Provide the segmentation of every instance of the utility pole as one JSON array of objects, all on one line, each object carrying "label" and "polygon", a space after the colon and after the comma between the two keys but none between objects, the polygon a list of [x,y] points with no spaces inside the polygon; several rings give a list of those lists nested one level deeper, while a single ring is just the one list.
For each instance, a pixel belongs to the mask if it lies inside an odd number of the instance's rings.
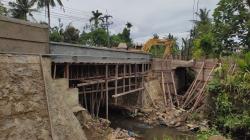
[{"label": "utility pole", "polygon": [[111,15],[107,14],[102,17],[104,20],[103,26],[105,27],[107,32],[108,38],[107,37],[108,42],[107,47],[111,47],[110,44],[110,39],[109,30],[109,26],[113,24],[113,22],[108,20],[111,18],[113,18]]}]

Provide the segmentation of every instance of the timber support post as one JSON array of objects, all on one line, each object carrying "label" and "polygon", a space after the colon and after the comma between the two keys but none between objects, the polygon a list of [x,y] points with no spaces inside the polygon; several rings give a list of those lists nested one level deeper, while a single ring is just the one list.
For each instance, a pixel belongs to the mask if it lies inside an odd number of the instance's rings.
[{"label": "timber support post", "polygon": [[[115,96],[117,94],[118,90],[117,88],[118,84],[118,69],[119,65],[117,64],[116,63],[115,70]],[[117,104],[117,98],[115,98],[115,104]]]},{"label": "timber support post", "polygon": [[108,64],[106,64],[105,68],[106,66],[105,71],[105,78],[106,92],[106,118],[108,121]]}]

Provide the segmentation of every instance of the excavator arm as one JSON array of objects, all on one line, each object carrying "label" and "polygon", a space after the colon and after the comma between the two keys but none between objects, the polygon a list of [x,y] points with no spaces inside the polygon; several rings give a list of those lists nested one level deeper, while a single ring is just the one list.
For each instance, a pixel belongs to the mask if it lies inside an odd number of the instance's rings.
[{"label": "excavator arm", "polygon": [[150,39],[146,42],[142,48],[142,52],[143,51],[147,53],[149,53],[149,52],[151,48],[152,47],[156,45],[160,45],[165,46],[165,50],[163,56],[163,58],[165,58],[171,55],[172,51],[172,46],[173,48],[174,41],[169,39],[163,39],[153,38],[151,39]]}]

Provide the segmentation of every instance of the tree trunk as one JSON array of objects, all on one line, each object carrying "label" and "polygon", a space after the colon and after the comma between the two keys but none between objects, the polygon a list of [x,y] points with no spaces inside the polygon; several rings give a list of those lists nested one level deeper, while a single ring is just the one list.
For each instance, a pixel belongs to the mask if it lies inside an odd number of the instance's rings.
[{"label": "tree trunk", "polygon": [[50,29],[50,6],[48,2],[47,6],[47,10],[48,18],[48,25]]}]

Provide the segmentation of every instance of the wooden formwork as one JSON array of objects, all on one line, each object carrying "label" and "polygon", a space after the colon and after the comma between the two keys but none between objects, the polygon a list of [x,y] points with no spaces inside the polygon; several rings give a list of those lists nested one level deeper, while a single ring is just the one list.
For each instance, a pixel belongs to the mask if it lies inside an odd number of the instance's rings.
[{"label": "wooden formwork", "polygon": [[150,67],[150,63],[128,64],[130,63],[122,64],[107,64],[85,63],[52,63],[52,78],[67,78],[69,81],[69,87],[77,87],[79,90],[79,103],[84,107],[89,110],[93,117],[99,117],[100,108],[105,106],[106,114],[106,118],[108,118],[108,108],[109,104],[116,105],[129,105],[134,106],[139,104],[143,105],[143,95],[144,89],[143,85],[148,72]]},{"label": "wooden formwork", "polygon": [[[192,110],[192,111],[199,106],[204,99],[204,91],[206,86],[209,81],[213,76],[213,72],[215,68],[217,65],[217,61],[215,60],[210,60],[192,61],[194,60],[188,61],[178,60],[168,59],[164,60],[160,59],[154,59],[152,65],[152,70],[154,74],[154,76],[158,78],[158,80],[162,82],[161,83],[163,89],[165,101],[168,106],[172,107],[174,106]],[[178,80],[177,76],[175,71],[179,68],[189,68],[195,71],[196,75],[194,80],[191,85],[188,89],[185,94],[181,94],[177,92],[177,91],[179,87],[178,83],[183,82]]]}]

